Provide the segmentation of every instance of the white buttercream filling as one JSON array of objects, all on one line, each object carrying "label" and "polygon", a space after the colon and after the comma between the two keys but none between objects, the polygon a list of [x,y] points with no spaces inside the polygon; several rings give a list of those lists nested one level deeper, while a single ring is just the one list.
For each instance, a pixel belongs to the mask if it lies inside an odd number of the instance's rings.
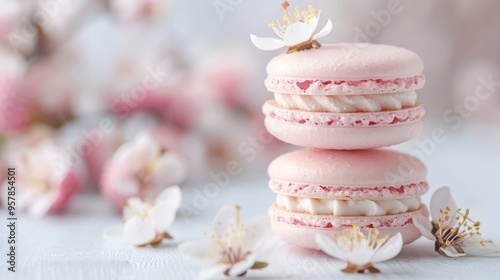
[{"label": "white buttercream filling", "polygon": [[405,213],[409,211],[413,211],[419,209],[421,202],[420,197],[415,197],[402,199],[386,200],[334,200],[296,197],[277,194],[277,205],[286,210],[293,212],[304,212],[321,215],[354,216],[372,216],[398,214]]},{"label": "white buttercream filling", "polygon": [[406,92],[383,94],[351,95],[303,95],[280,93],[274,93],[276,102],[282,107],[286,109],[297,109],[314,112],[327,112],[342,113],[365,112],[375,112],[387,110],[398,110],[415,106],[417,95],[415,91]]}]

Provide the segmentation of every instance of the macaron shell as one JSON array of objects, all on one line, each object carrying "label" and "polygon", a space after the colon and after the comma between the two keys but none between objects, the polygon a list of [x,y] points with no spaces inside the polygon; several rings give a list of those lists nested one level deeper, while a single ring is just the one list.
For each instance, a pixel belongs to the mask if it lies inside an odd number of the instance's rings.
[{"label": "macaron shell", "polygon": [[353,224],[358,224],[362,229],[369,228],[374,228],[379,230],[382,235],[386,234],[393,235],[400,231],[405,244],[411,243],[422,235],[414,225],[412,219],[416,215],[421,215],[428,217],[429,213],[426,207],[422,204],[419,210],[402,214],[381,216],[345,216],[323,215],[316,215],[305,213],[298,213],[290,212],[280,209],[274,203],[269,209],[269,214],[273,232],[278,235],[286,242],[303,247],[317,249],[314,239],[316,233],[331,234],[341,234],[344,229],[348,228]]},{"label": "macaron shell", "polygon": [[[415,53],[406,49],[388,45],[374,44],[363,44],[341,43],[339,44],[324,44],[321,48],[288,54],[281,54],[273,58],[267,65],[267,73],[271,81],[274,80],[290,81],[295,79],[302,80],[321,80],[324,82],[328,81],[336,84],[347,81],[358,81],[375,80],[393,81],[397,79],[411,78],[422,76],[424,67],[423,60]],[[274,91],[274,87],[268,89]],[[419,87],[424,86],[421,83]],[[265,84],[273,84],[269,82]]]},{"label": "macaron shell", "polygon": [[281,155],[271,162],[268,168],[268,174],[272,180],[310,184],[317,184],[344,187],[366,187],[393,186],[397,187],[426,181],[427,170],[424,164],[418,159],[410,155],[387,149],[346,151],[334,150],[302,149]]},{"label": "macaron shell", "polygon": [[[287,243],[305,248],[307,248],[319,250],[319,249],[315,241],[315,234],[333,235],[332,234],[342,235],[342,229],[328,229],[304,227],[300,227],[277,222],[271,219],[271,228],[274,233],[282,238]],[[379,234],[382,236],[386,235],[392,236],[398,233],[398,232],[402,234],[404,244],[408,244],[418,239],[421,235],[420,231],[412,224],[408,224],[402,227],[384,228],[379,229]]]},{"label": "macaron shell", "polygon": [[333,199],[356,200],[371,200],[394,199],[402,199],[421,196],[427,192],[429,188],[428,182],[424,181],[410,184],[402,185],[397,184],[385,186],[355,187],[349,186],[336,186],[321,184],[299,183],[289,181],[271,180],[269,182],[269,187],[273,192],[288,196],[313,198],[333,200]]}]

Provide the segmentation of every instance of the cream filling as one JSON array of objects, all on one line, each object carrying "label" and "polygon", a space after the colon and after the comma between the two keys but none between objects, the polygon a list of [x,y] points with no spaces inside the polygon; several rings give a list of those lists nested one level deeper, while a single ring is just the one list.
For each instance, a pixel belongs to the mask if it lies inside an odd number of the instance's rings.
[{"label": "cream filling", "polygon": [[296,197],[277,194],[277,205],[288,211],[295,212],[304,212],[321,215],[354,216],[372,216],[398,214],[416,210],[420,207],[421,201],[420,197],[415,197],[402,199],[386,200],[333,200],[297,197]]},{"label": "cream filling", "polygon": [[307,111],[318,112],[350,113],[357,112],[375,112],[387,110],[398,110],[415,106],[417,95],[415,91],[385,94],[351,95],[303,95],[280,93],[274,93],[275,101],[283,108],[288,109],[298,109]]}]

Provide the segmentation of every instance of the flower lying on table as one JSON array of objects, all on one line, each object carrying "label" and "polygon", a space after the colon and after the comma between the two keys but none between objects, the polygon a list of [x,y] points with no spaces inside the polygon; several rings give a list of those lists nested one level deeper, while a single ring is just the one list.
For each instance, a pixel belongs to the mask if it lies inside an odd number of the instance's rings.
[{"label": "flower lying on table", "polygon": [[391,237],[387,236],[380,238],[378,237],[379,233],[377,229],[371,229],[367,230],[367,235],[364,234],[358,225],[353,225],[352,227],[343,231],[343,235],[339,236],[334,235],[333,238],[320,234],[316,234],[316,243],[321,250],[331,256],[343,260],[347,262],[347,267],[341,271],[346,273],[363,272],[367,270],[373,273],[381,272],[371,264],[385,261],[395,257],[399,254],[403,246],[403,239],[401,234],[399,233]]},{"label": "flower lying on table", "polygon": [[200,279],[215,279],[226,276],[244,276],[249,269],[260,269],[265,267],[269,264],[256,260],[265,254],[273,248],[276,243],[276,239],[271,235],[270,223],[267,216],[260,216],[253,219],[245,225],[240,220],[240,206],[224,206],[217,214],[213,224],[212,232],[209,237],[186,242],[180,245],[179,249],[184,258],[205,265],[199,276]]},{"label": "flower lying on table", "polygon": [[481,238],[480,229],[480,222],[472,220],[469,216],[469,209],[463,211],[457,207],[451,195],[449,187],[442,187],[434,193],[430,203],[430,209],[433,222],[429,221],[425,216],[418,216],[413,219],[415,225],[425,237],[435,242],[435,251],[444,256],[451,257],[459,257],[468,255],[473,256],[485,255],[500,252],[500,246],[495,245],[490,241],[486,241]]},{"label": "flower lying on table", "polygon": [[137,198],[129,198],[123,209],[123,225],[111,228],[105,230],[104,237],[106,240],[133,245],[138,246],[150,245],[154,247],[160,246],[163,239],[173,239],[165,230],[174,222],[176,213],[181,203],[181,192],[179,186],[171,186],[162,191],[156,199],[154,205]]}]

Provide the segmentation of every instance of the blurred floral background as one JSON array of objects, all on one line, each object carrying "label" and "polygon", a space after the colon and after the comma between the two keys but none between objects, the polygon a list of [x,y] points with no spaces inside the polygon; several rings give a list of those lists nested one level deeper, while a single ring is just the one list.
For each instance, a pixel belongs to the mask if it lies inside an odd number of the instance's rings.
[{"label": "blurred floral background", "polygon": [[[265,64],[278,52],[263,52],[253,47],[249,39],[250,33],[266,36],[274,34],[266,25],[281,14],[280,0],[217,0],[211,1],[175,0],[0,0],[0,120],[1,166],[17,168],[20,207],[36,217],[63,210],[78,192],[99,192],[118,210],[129,196],[151,197],[170,184],[192,185],[220,179],[214,172],[231,168],[238,174],[281,153],[285,146],[271,139],[263,129],[262,103],[271,96],[264,88]],[[291,5],[323,7],[322,20],[332,19],[335,30],[321,42],[366,42],[392,44],[413,50],[424,59],[427,84],[418,94],[426,109],[427,126],[446,128],[476,135],[480,130],[482,140],[496,146],[500,141],[500,94],[500,16],[500,1],[482,1],[338,0],[334,1],[296,0]],[[473,98],[479,84],[491,92],[486,101]],[[4,187],[6,174],[0,174]],[[228,167],[236,161],[237,167]]]}]

